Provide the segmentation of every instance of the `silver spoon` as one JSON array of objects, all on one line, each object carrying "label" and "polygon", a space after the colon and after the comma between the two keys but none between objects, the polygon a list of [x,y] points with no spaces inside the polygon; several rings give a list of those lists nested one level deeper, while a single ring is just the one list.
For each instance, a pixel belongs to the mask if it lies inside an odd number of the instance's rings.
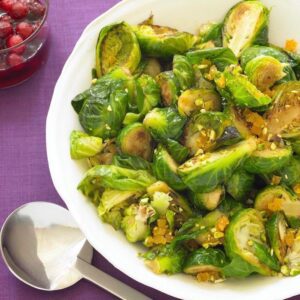
[{"label": "silver spoon", "polygon": [[136,299],[141,300],[147,300],[151,299],[141,293],[96,268],[90,264],[93,256],[93,249],[84,236],[73,219],[68,210],[55,204],[44,202],[33,202],[22,206],[11,213],[3,224],[0,235],[1,251],[4,261],[9,269],[18,279],[32,287],[42,290],[51,291],[66,288],[78,282],[80,279],[85,278],[121,299],[128,300]]}]

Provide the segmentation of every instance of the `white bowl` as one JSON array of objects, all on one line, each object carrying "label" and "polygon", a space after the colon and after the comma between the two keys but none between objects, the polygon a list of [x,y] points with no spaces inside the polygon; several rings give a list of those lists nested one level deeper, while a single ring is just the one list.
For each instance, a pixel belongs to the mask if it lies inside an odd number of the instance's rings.
[{"label": "white bowl", "polygon": [[[56,189],[76,220],[79,226],[95,249],[117,268],[132,278],[144,284],[170,295],[184,299],[244,299],[262,299],[266,300],[287,298],[300,293],[299,277],[279,279],[256,276],[243,280],[229,280],[221,284],[201,284],[188,275],[160,276],[154,274],[144,266],[143,261],[136,255],[142,250],[139,246],[128,243],[121,232],[117,232],[110,226],[101,222],[94,207],[76,188],[87,168],[84,163],[70,160],[69,151],[69,136],[72,129],[81,129],[77,116],[71,106],[70,102],[73,97],[90,86],[91,80],[91,70],[94,65],[94,50],[99,30],[104,26],[112,22],[124,20],[132,24],[137,24],[153,13],[157,24],[171,26],[183,31],[195,32],[200,25],[208,21],[221,20],[230,7],[239,1],[233,0],[126,0],[120,3],[92,22],[84,31],[64,67],[61,75],[56,85],[47,120],[47,152],[51,176]],[[291,38],[300,41],[300,16],[300,0],[265,0],[264,3],[271,8],[270,37],[271,42],[283,46],[286,39]]]}]

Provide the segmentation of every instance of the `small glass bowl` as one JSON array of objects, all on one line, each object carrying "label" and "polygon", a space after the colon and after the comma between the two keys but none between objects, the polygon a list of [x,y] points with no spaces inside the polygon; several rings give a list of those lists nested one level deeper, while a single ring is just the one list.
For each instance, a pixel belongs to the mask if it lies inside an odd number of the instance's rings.
[{"label": "small glass bowl", "polygon": [[[47,18],[48,14],[49,4],[48,0],[39,0],[45,7],[45,12],[43,17],[38,27],[33,34],[26,39],[21,43],[13,47],[0,50],[0,89],[11,87],[19,84],[23,82],[29,78],[43,65],[46,60],[48,51],[47,46],[48,29]],[[19,58],[13,66],[8,63],[8,56],[16,53],[15,49],[19,48],[21,47],[25,47],[25,51],[20,55],[21,59]]]}]

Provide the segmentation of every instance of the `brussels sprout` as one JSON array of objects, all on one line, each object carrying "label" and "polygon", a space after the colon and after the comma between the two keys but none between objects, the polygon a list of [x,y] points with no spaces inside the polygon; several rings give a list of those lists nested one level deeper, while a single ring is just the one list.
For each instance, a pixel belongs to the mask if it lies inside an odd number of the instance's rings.
[{"label": "brussels sprout", "polygon": [[216,209],[222,200],[225,192],[224,187],[220,186],[210,192],[204,193],[191,193],[191,197],[190,198],[192,202],[195,207],[200,209],[212,211],[212,210]]},{"label": "brussels sprout", "polygon": [[162,68],[161,65],[157,59],[153,58],[147,58],[145,64],[143,71],[143,73],[150,76],[154,78],[160,73],[162,72]]},{"label": "brussels sprout", "polygon": [[140,118],[141,120],[141,115],[139,114],[134,113],[130,112],[127,112],[125,116],[123,121],[123,125],[126,126],[134,123],[139,122]]},{"label": "brussels sprout", "polygon": [[165,273],[169,274],[173,274],[178,273],[182,271],[183,265],[187,252],[185,249],[177,247],[175,249],[172,245],[168,244],[167,245],[159,247],[154,248],[142,255],[145,260],[145,263],[154,273],[159,274]]},{"label": "brussels sprout", "polygon": [[281,62],[274,58],[270,56],[260,56],[255,58],[248,62],[245,68],[245,73],[248,77],[251,83],[253,83],[260,91],[264,92],[273,86],[276,82],[285,77],[286,73],[284,73],[284,66]]},{"label": "brussels sprout", "polygon": [[226,230],[225,235],[225,249],[227,254],[232,260],[238,257],[242,260],[245,261],[253,267],[253,271],[264,275],[272,275],[272,270],[279,271],[280,267],[278,261],[271,255],[266,242],[266,235],[263,220],[259,212],[254,209],[250,208],[239,211],[239,212],[234,216]]},{"label": "brussels sprout", "polygon": [[294,152],[298,155],[300,155],[300,139],[292,139],[291,142],[292,147]]},{"label": "brussels sprout", "polygon": [[257,210],[270,212],[283,211],[287,219],[290,226],[294,228],[300,228],[300,202],[297,198],[294,193],[287,188],[283,186],[277,185],[279,186],[267,186],[264,190],[260,191],[256,197],[254,206]]},{"label": "brussels sprout", "polygon": [[128,125],[122,129],[118,136],[117,140],[117,144],[122,152],[126,154],[139,156],[147,160],[151,159],[153,151],[152,146],[152,139],[150,134],[142,123],[135,123]]},{"label": "brussels sprout", "polygon": [[78,159],[87,158],[95,155],[100,152],[103,148],[102,138],[90,136],[82,132],[73,130],[71,133],[70,138],[70,154],[72,159]]},{"label": "brussels sprout", "polygon": [[282,212],[275,212],[269,219],[266,224],[266,230],[268,238],[269,241],[272,249],[273,249],[276,256],[282,265],[284,263],[284,259],[286,254],[287,247],[286,246],[285,239],[286,235],[287,225],[284,215]]},{"label": "brussels sprout", "polygon": [[198,43],[204,43],[212,41],[211,42],[217,47],[221,47],[222,45],[222,30],[223,24],[221,23],[216,23],[210,22],[205,24],[204,24],[200,27],[198,39]]},{"label": "brussels sprout", "polygon": [[210,151],[224,145],[228,145],[233,144],[241,140],[242,138],[236,128],[232,126],[231,122],[224,113],[220,112],[200,112],[194,114],[189,120],[185,127],[184,134],[184,144],[190,151],[190,155],[195,155],[200,149],[203,151]]},{"label": "brussels sprout", "polygon": [[162,216],[166,215],[167,212],[172,200],[173,200],[171,196],[169,196],[169,194],[162,192],[156,191],[152,196],[152,198],[151,205],[160,216]]},{"label": "brussels sprout", "polygon": [[225,87],[220,85],[220,78],[214,79],[219,88],[224,88],[224,90],[228,95],[227,100],[233,101],[236,105],[241,107],[258,108],[264,107],[272,102],[271,98],[260,91],[248,80],[246,76],[237,73],[227,68],[224,73],[221,74],[221,79],[224,79]]},{"label": "brussels sprout", "polygon": [[288,248],[288,252],[285,258],[287,273],[286,271],[285,275],[287,275],[294,276],[300,274],[300,230],[298,230],[295,236],[295,238],[292,246],[289,250]]},{"label": "brussels sprout", "polygon": [[202,72],[203,70],[201,65],[193,65],[195,76],[195,88],[203,89],[207,90],[215,90],[215,86],[213,82],[210,81],[205,78]]},{"label": "brussels sprout", "polygon": [[227,258],[222,250],[213,248],[206,248],[208,249],[201,248],[191,253],[187,258],[184,264],[183,271],[188,274],[196,274],[202,272],[210,272],[212,271],[216,272],[220,272],[223,267],[228,263]]},{"label": "brussels sprout", "polygon": [[168,151],[173,158],[177,163],[183,163],[187,158],[189,154],[189,152],[188,148],[187,148],[176,141],[171,139],[167,139],[166,143],[166,147]]},{"label": "brussels sprout", "polygon": [[243,1],[236,4],[227,14],[224,21],[223,34],[223,46],[229,48],[233,51],[236,56],[240,56],[241,52],[248,47],[254,44],[259,45],[266,45],[268,42],[268,32],[269,14],[269,10],[259,1]]},{"label": "brussels sprout", "polygon": [[249,194],[253,188],[255,179],[253,175],[242,169],[237,169],[229,179],[226,184],[226,190],[235,200],[242,201],[246,201]]},{"label": "brussels sprout", "polygon": [[137,107],[141,115],[144,115],[148,113],[148,112],[159,104],[161,100],[160,94],[160,90],[159,86],[156,82],[151,76],[143,74],[136,80],[137,86]]},{"label": "brussels sprout", "polygon": [[248,159],[244,162],[244,166],[245,170],[251,173],[257,174],[261,174],[273,172],[282,168],[288,163],[292,156],[292,148],[287,146],[283,148],[269,149],[258,150],[254,151]]},{"label": "brussels sprout", "polygon": [[288,164],[287,164],[281,169],[277,171],[276,172],[275,174],[280,177],[280,182],[289,186],[291,186],[295,184],[300,182],[300,175],[299,177],[300,171],[300,158],[297,156],[293,156],[290,160]]},{"label": "brussels sprout", "polygon": [[86,132],[91,135],[103,138],[108,138],[116,136],[122,125],[122,122],[126,114],[128,104],[129,100],[129,96],[126,88],[128,80],[128,75],[121,69],[117,69],[112,72],[98,79],[96,84],[82,94],[83,99],[79,100],[78,96],[72,101],[72,105],[79,113],[79,119],[80,123]]},{"label": "brussels sprout", "polygon": [[111,165],[98,165],[87,171],[83,180],[79,183],[78,188],[85,196],[90,197],[95,193],[99,193],[102,188],[108,188],[115,189],[123,191],[134,191],[138,192],[145,191],[147,187],[154,183],[156,181],[155,178],[146,171],[142,170],[134,170],[123,168],[117,166]]},{"label": "brussels sprout", "polygon": [[94,156],[88,158],[90,166],[93,167],[97,165],[108,165],[112,164],[113,158],[117,152],[117,147],[114,139],[109,139],[111,140],[105,140],[103,147],[104,147],[101,153],[97,154]]},{"label": "brussels sprout", "polygon": [[234,65],[238,64],[238,61],[236,57],[232,51],[228,48],[224,48],[220,47],[221,48],[216,48],[197,50],[188,52],[186,55],[191,64],[199,64],[203,62],[204,60],[208,60],[212,62],[218,69],[218,70],[222,71],[228,66],[233,64]]},{"label": "brussels sprout", "polygon": [[186,120],[184,117],[180,116],[178,112],[175,108],[171,107],[165,108],[155,108],[148,113],[145,117],[143,123],[150,132],[154,139],[158,141],[164,141],[169,138],[172,139],[177,139],[181,136]]},{"label": "brussels sprout", "polygon": [[153,217],[156,213],[154,209],[150,205],[144,204],[133,204],[124,210],[124,217],[121,224],[121,227],[125,234],[128,241],[133,243],[145,240],[147,236],[149,236],[151,231],[150,228],[149,219]]},{"label": "brussels sprout", "polygon": [[230,196],[229,195],[225,195],[225,197],[222,201],[218,208],[218,209],[229,217],[231,218],[233,216],[239,211],[245,208],[241,202],[237,201]]},{"label": "brussels sprout", "polygon": [[170,106],[177,103],[180,90],[179,82],[173,71],[165,71],[156,76],[156,80],[161,90],[162,101],[165,107],[166,106]]},{"label": "brussels sprout", "polygon": [[280,134],[284,138],[290,138],[300,136],[300,81],[291,81],[280,85],[276,88],[272,107],[266,112],[265,116],[267,124],[268,132],[273,135]]},{"label": "brussels sprout", "polygon": [[96,50],[96,68],[98,77],[102,76],[112,70],[114,67],[119,66],[124,67],[130,70],[130,72],[134,72],[137,67],[139,63],[141,58],[141,54],[139,44],[135,35],[130,26],[124,22],[121,22],[106,26],[100,31],[97,43]]},{"label": "brussels sprout", "polygon": [[219,94],[215,90],[211,89],[190,89],[183,92],[180,96],[178,100],[178,110],[181,115],[185,116],[189,116],[195,111],[199,111],[203,109],[207,111],[221,111],[221,99]]},{"label": "brussels sprout", "polygon": [[169,186],[176,190],[182,190],[186,188],[186,187],[179,176],[178,177],[177,170],[178,166],[177,164],[167,151],[162,145],[158,145],[158,146],[155,150],[154,154],[153,167],[154,174],[157,179],[165,181]]},{"label": "brussels sprout", "polygon": [[120,167],[125,168],[136,170],[145,170],[151,173],[152,173],[152,164],[150,163],[146,160],[142,158],[137,156],[133,156],[125,154],[117,154],[119,155],[115,155],[112,160],[112,164]]},{"label": "brussels sprout", "polygon": [[252,153],[256,148],[256,142],[255,138],[248,138],[250,139],[224,149],[211,153],[207,153],[203,155],[197,156],[189,160],[178,168],[178,173],[182,178],[184,183],[193,191],[197,193],[202,192],[209,192],[213,190],[231,176],[233,172],[237,169],[244,159]]},{"label": "brussels sprout", "polygon": [[148,24],[143,24],[134,28],[135,33],[139,42],[142,52],[147,55],[151,57],[161,57],[163,58],[170,57],[176,54],[183,54],[193,46],[195,42],[196,38],[192,34],[184,32],[180,32],[175,29],[171,28]]},{"label": "brussels sprout", "polygon": [[179,84],[180,90],[184,91],[185,90],[192,87],[195,83],[195,79],[194,70],[192,66],[186,57],[182,55],[175,55],[173,59],[173,70],[174,74],[178,80]]}]

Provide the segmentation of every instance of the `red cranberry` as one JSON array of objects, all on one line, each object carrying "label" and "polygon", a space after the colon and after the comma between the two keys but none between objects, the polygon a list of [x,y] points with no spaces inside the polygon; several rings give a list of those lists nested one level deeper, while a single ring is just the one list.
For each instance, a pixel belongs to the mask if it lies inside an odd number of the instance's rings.
[{"label": "red cranberry", "polygon": [[7,63],[12,67],[18,66],[19,65],[23,63],[24,62],[24,58],[21,56],[15,53],[12,53],[8,55],[7,59]]},{"label": "red cranberry", "polygon": [[34,29],[32,25],[26,22],[23,22],[19,23],[16,27],[16,32],[19,34],[25,39],[27,38],[33,33]]},{"label": "red cranberry", "polygon": [[36,1],[29,4],[30,11],[34,16],[39,17],[44,15],[46,9],[44,5]]},{"label": "red cranberry", "polygon": [[[11,48],[18,45],[23,42],[23,38],[19,35],[15,34],[16,35],[13,35],[8,38],[6,43],[8,48]],[[18,54],[22,54],[25,50],[26,46],[24,45],[22,45],[13,49],[10,51]]]},{"label": "red cranberry", "polygon": [[21,19],[27,16],[27,15],[29,11],[27,5],[21,2],[17,2],[13,4],[11,9],[10,11],[10,15],[15,19]]},{"label": "red cranberry", "polygon": [[10,12],[14,3],[15,3],[15,0],[2,0],[0,3],[0,7],[7,12]]},{"label": "red cranberry", "polygon": [[12,23],[12,18],[8,15],[1,15],[0,20],[1,21],[5,21],[11,23]]},{"label": "red cranberry", "polygon": [[0,38],[5,38],[9,35],[13,33],[13,28],[11,24],[12,23],[10,23],[6,21],[0,21]]}]

